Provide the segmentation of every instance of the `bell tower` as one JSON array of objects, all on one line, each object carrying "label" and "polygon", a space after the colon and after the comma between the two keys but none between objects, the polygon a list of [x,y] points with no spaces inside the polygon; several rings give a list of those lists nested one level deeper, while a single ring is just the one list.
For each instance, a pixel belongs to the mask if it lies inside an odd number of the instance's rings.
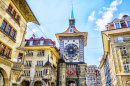
[{"label": "bell tower", "polygon": [[86,46],[87,42],[87,32],[81,32],[77,30],[75,26],[75,22],[73,10],[73,3],[72,6],[71,13],[69,21],[69,26],[67,30],[61,33],[56,34],[57,39],[60,45],[60,55],[62,58],[59,62],[58,76],[57,80],[58,82],[58,86],[69,86],[70,84],[74,84],[76,86],[86,86],[85,70],[86,64],[84,61],[84,47]]}]

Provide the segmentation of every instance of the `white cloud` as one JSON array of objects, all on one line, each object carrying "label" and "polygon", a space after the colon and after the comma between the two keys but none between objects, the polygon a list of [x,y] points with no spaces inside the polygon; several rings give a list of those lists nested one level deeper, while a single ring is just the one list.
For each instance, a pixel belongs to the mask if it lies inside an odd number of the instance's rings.
[{"label": "white cloud", "polygon": [[102,57],[100,57],[99,56],[98,61],[101,61]]},{"label": "white cloud", "polygon": [[122,19],[122,16],[126,14],[127,15],[129,14],[127,13],[120,13],[118,17],[120,19]]},{"label": "white cloud", "polygon": [[122,0],[114,0],[110,5],[110,7],[109,8],[103,7],[104,10],[106,10],[103,14],[102,18],[101,19],[97,19],[96,24],[96,30],[103,31],[101,30],[105,30],[105,25],[110,22],[111,22],[113,16],[113,12],[116,11],[117,11],[117,5],[121,4],[122,2]]},{"label": "white cloud", "polygon": [[35,33],[37,30],[38,29],[33,29],[31,30]]},{"label": "white cloud", "polygon": [[92,21],[96,18],[94,18],[95,12],[94,10],[88,18],[88,21]]},{"label": "white cloud", "polygon": [[99,10],[99,14],[102,14],[104,12],[100,11]]}]

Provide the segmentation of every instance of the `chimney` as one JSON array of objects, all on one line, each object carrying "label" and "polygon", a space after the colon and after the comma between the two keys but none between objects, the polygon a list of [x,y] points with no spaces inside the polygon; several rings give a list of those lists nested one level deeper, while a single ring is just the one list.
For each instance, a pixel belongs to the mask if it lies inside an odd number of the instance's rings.
[{"label": "chimney", "polygon": [[36,37],[33,33],[32,37],[35,38]]}]

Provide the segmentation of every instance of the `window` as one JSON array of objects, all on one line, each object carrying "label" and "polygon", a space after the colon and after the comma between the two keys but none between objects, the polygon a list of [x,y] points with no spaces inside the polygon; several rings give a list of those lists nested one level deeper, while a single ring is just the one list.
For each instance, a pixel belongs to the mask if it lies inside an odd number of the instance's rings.
[{"label": "window", "polygon": [[118,42],[123,42],[123,36],[118,36]]},{"label": "window", "polygon": [[11,36],[14,40],[14,37],[16,32],[17,31],[13,30]]},{"label": "window", "polygon": [[40,56],[44,56],[44,50],[39,50],[37,55]]},{"label": "window", "polygon": [[24,76],[30,76],[30,70],[24,70],[23,75]]},{"label": "window", "polygon": [[22,58],[23,54],[21,53],[19,53],[18,58],[18,63],[22,63]]},{"label": "window", "polygon": [[25,64],[25,66],[31,66],[32,61],[26,61]]},{"label": "window", "polygon": [[72,41],[75,42],[75,40]]},{"label": "window", "polygon": [[16,15],[16,11],[14,9],[13,13],[13,17],[17,16]]},{"label": "window", "polygon": [[9,5],[8,10],[11,14],[12,8],[12,6],[10,5]]},{"label": "window", "polygon": [[4,31],[6,27],[7,24],[4,20],[1,27],[1,31],[2,29]]},{"label": "window", "polygon": [[38,70],[40,71],[37,70],[35,73],[35,77],[42,77],[42,71]]},{"label": "window", "polygon": [[28,50],[27,52],[27,56],[28,55],[32,56],[33,55],[33,51]]},{"label": "window", "polygon": [[11,51],[11,49],[9,47],[7,50],[6,56],[9,56]]},{"label": "window", "polygon": [[69,30],[70,33],[73,33],[73,29],[71,27]]},{"label": "window", "polygon": [[8,26],[7,33],[8,34],[10,34],[11,28],[11,26]]},{"label": "window", "polygon": [[16,19],[19,23],[20,18],[19,14],[18,16],[17,14],[17,19]]},{"label": "window", "polygon": [[130,21],[128,21],[127,24],[128,27],[130,27]]},{"label": "window", "polygon": [[129,62],[123,62],[124,68],[124,72],[126,73],[130,73],[130,66]]},{"label": "window", "polygon": [[121,47],[120,49],[121,53],[121,56],[127,56],[126,48],[125,47]]},{"label": "window", "polygon": [[43,61],[37,61],[37,65],[36,66],[44,67],[43,66]]},{"label": "window", "polygon": [[43,40],[40,40],[40,45],[43,45]]},{"label": "window", "polygon": [[3,53],[4,54],[6,47],[7,46],[3,45],[1,47],[1,53]]},{"label": "window", "polygon": [[116,29],[119,28],[120,28],[120,24],[118,23],[115,24]]},{"label": "window", "polygon": [[33,41],[30,41],[30,45],[33,45]]}]

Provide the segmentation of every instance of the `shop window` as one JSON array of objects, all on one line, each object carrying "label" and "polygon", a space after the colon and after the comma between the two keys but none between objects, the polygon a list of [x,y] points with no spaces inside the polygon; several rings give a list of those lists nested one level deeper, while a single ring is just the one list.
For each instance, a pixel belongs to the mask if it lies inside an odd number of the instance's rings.
[{"label": "shop window", "polygon": [[7,33],[8,34],[10,34],[11,28],[11,26],[8,26]]},{"label": "shop window", "polygon": [[11,50],[9,47],[7,50],[6,56],[8,56],[9,58]]},{"label": "shop window", "polygon": [[1,47],[1,53],[3,53],[4,54],[6,47],[7,46],[3,45]]},{"label": "shop window", "polygon": [[126,47],[122,47],[120,48],[121,54],[121,56],[127,56],[127,54]]},{"label": "shop window", "polygon": [[19,53],[18,57],[18,61],[17,59],[18,63],[22,63],[22,59],[23,55],[22,53]]},{"label": "shop window", "polygon": [[3,30],[4,31],[6,27],[7,23],[8,22],[3,21],[1,28],[1,30]]}]

